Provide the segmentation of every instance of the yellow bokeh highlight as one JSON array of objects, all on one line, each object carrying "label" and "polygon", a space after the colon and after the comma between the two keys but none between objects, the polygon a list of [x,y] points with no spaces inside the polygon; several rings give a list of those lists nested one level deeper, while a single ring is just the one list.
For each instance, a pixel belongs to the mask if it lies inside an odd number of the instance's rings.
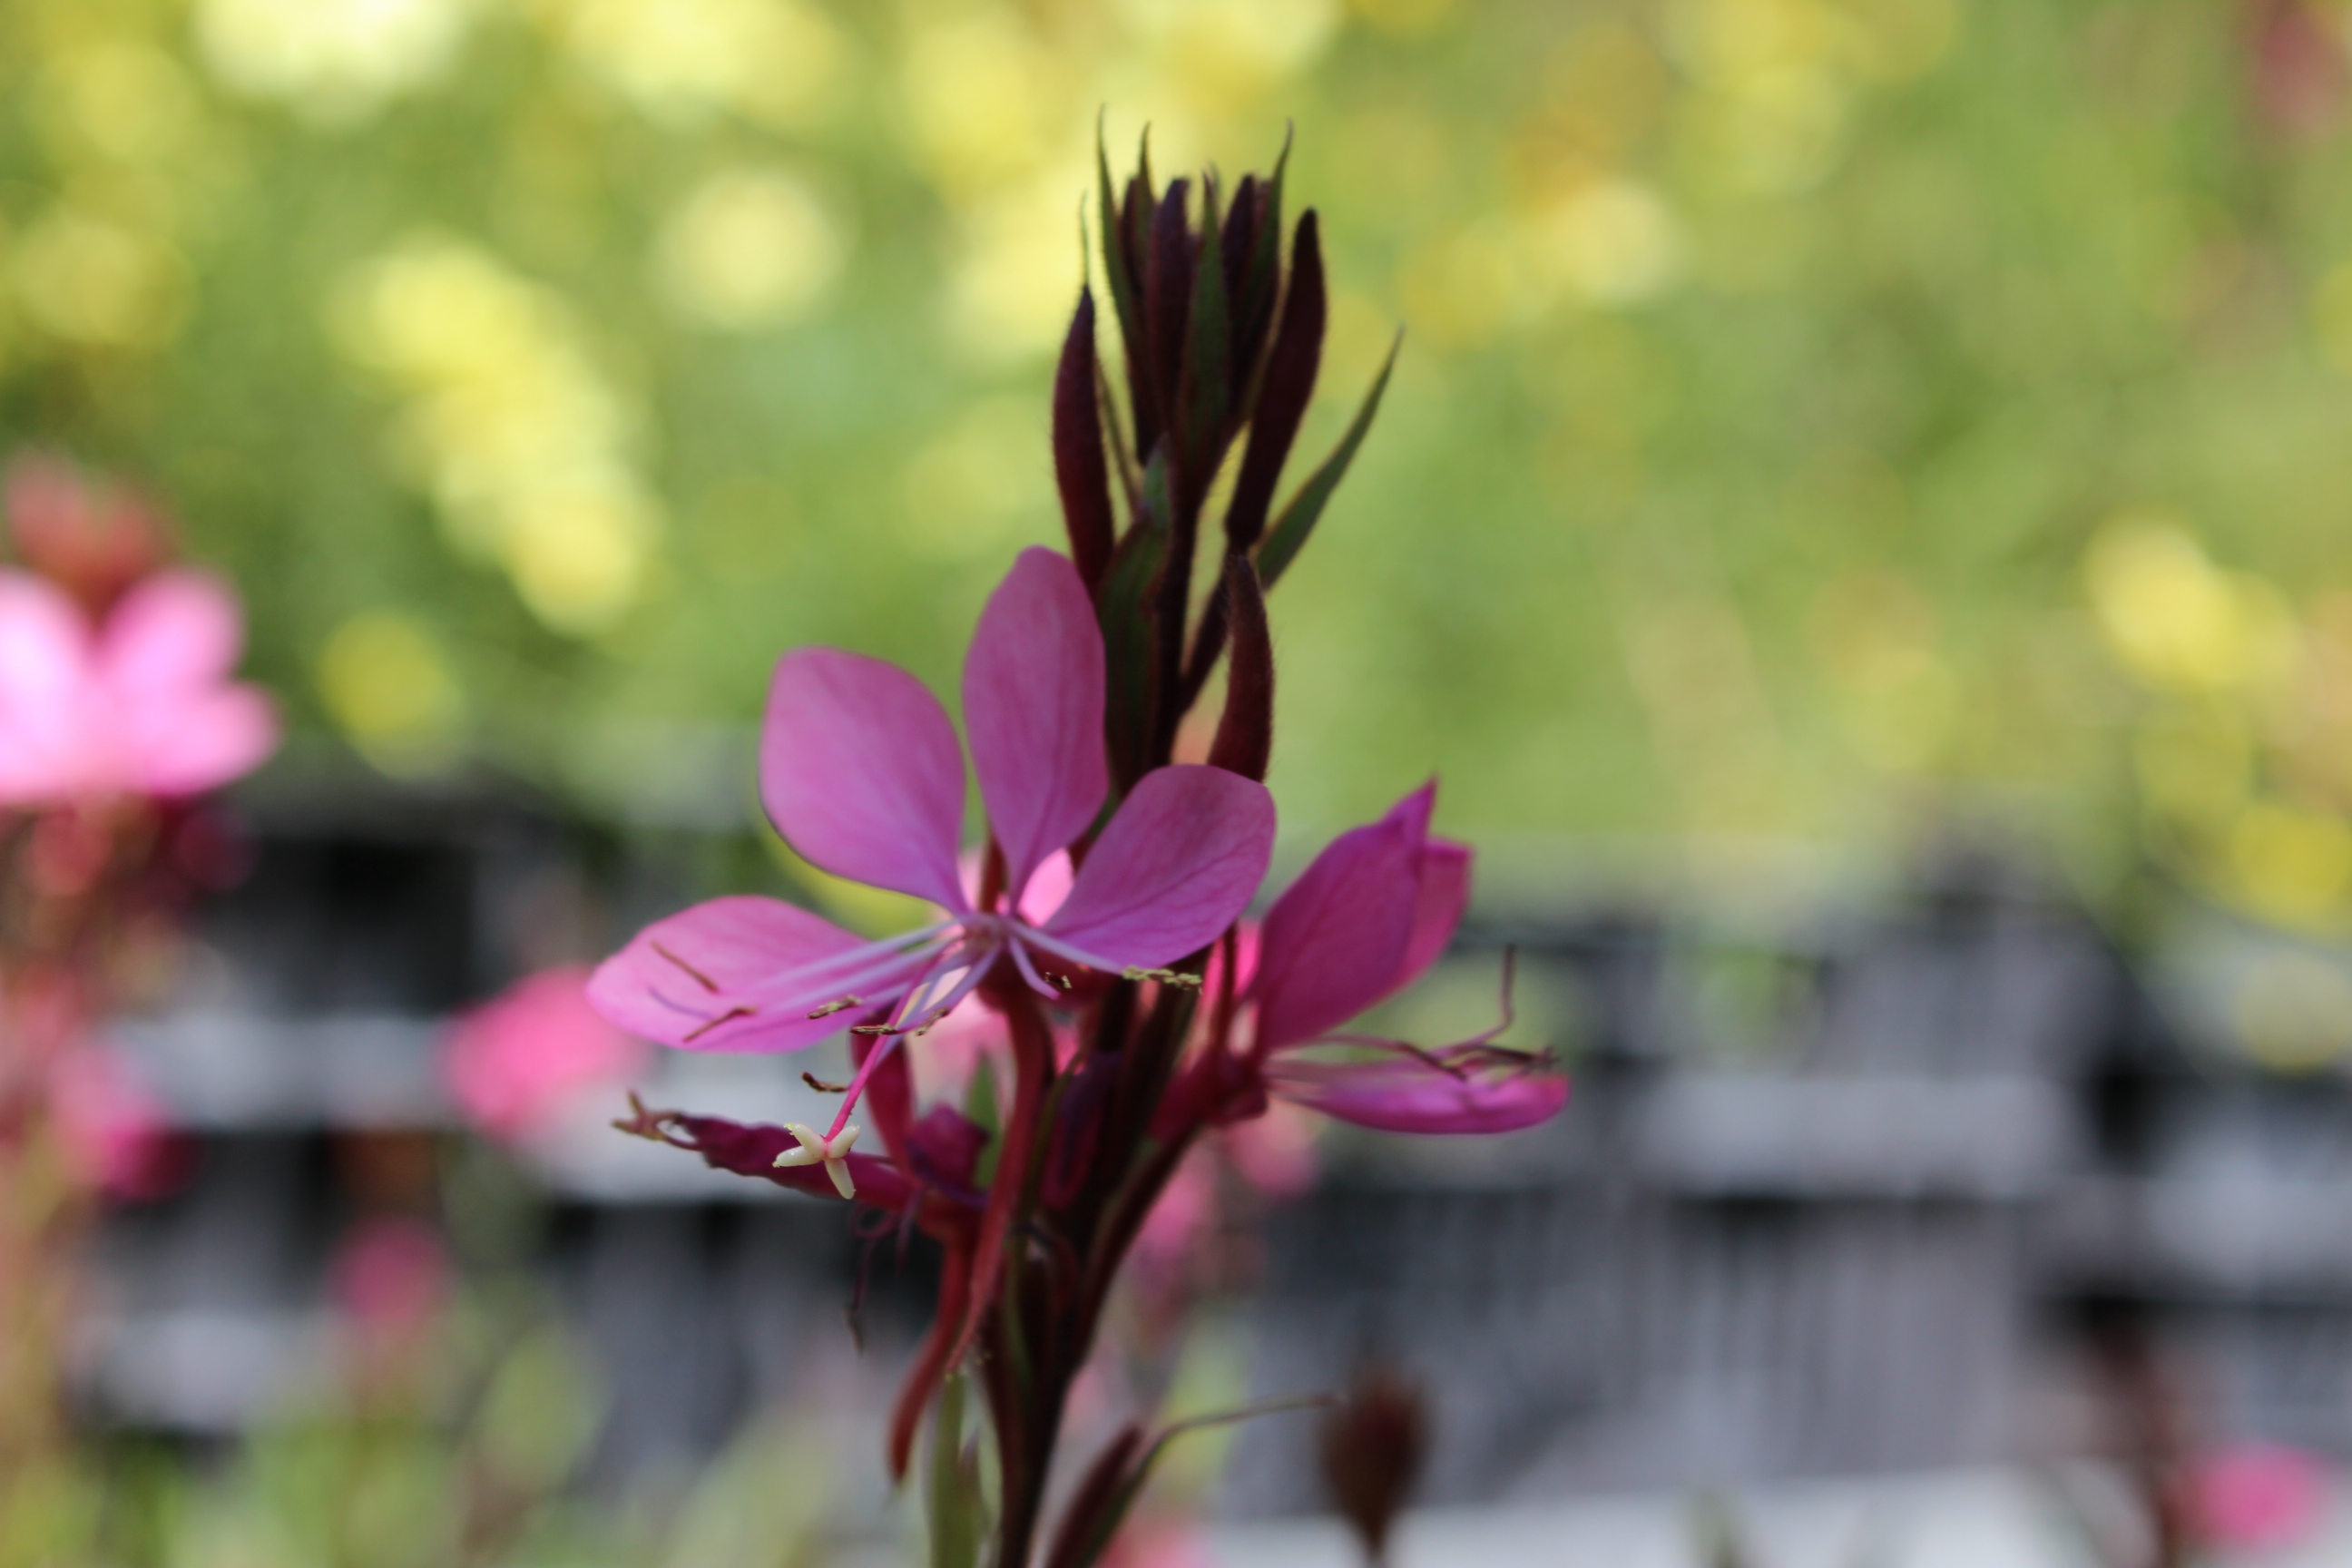
[{"label": "yellow bokeh highlight", "polygon": [[1006,5],[929,7],[911,17],[902,56],[900,89],[905,126],[923,166],[950,195],[965,195],[1031,172],[1061,146],[1074,93],[1066,63],[1022,14]]},{"label": "yellow bokeh highlight", "polygon": [[47,140],[71,151],[85,149],[124,163],[168,163],[185,153],[200,133],[202,112],[195,89],[178,61],[156,47],[122,39],[110,38],[59,52],[47,59],[36,88],[34,107]]},{"label": "yellow bokeh highlight", "polygon": [[1838,715],[1854,748],[1874,766],[1893,773],[1925,769],[1938,761],[1957,725],[1963,694],[1958,679],[1934,647],[1932,607],[1917,591],[1891,573],[1856,573],[1827,584],[1816,596],[1808,617],[1809,638],[1816,660],[1838,689]]},{"label": "yellow bokeh highlight", "polygon": [[2327,1067],[2352,1050],[2352,978],[2340,961],[2313,952],[2281,948],[2260,955],[2237,980],[2231,997],[2230,1018],[2241,1046],[2258,1063],[2281,1072],[2306,1072]]},{"label": "yellow bokeh highlight", "polygon": [[2133,738],[2133,761],[2141,789],[2153,806],[2176,820],[2200,827],[2227,822],[2242,809],[2254,784],[2253,741],[2235,710],[2217,703],[2200,703],[2170,710],[2142,727]]},{"label": "yellow bokeh highlight", "polygon": [[916,451],[903,481],[906,510],[905,542],[919,553],[937,560],[964,561],[997,554],[1047,530],[1055,515],[1048,429],[1033,399],[1006,394],[976,402]]},{"label": "yellow bokeh highlight", "polygon": [[802,128],[826,116],[839,101],[846,58],[846,45],[819,8],[793,0],[535,0],[531,9],[586,73],[653,119],[688,124],[725,110],[782,130]]},{"label": "yellow bokeh highlight", "polygon": [[175,249],[156,236],[94,212],[67,206],[53,208],[26,227],[12,248],[13,279],[26,317],[52,336],[77,346],[113,349],[152,349],[169,341],[181,324],[187,287],[184,266]]},{"label": "yellow bokeh highlight", "polygon": [[1076,191],[1084,189],[1088,176],[1084,164],[1074,161],[1045,175],[968,204],[959,217],[950,252],[944,322],[957,348],[983,364],[1037,358],[1055,350],[1066,331],[1085,272],[1077,232]]},{"label": "yellow bokeh highlight", "polygon": [[194,20],[199,51],[215,75],[229,88],[254,97],[282,100],[312,118],[330,121],[354,118],[438,78],[455,58],[477,9],[477,0],[196,0]]},{"label": "yellow bokeh highlight", "polygon": [[452,662],[436,637],[417,620],[395,611],[381,610],[358,614],[335,627],[319,654],[316,684],[327,712],[355,748],[376,767],[400,777],[440,771],[457,758],[463,740],[467,704]]},{"label": "yellow bokeh highlight", "polygon": [[1612,178],[1584,184],[1529,216],[1530,242],[1545,279],[1583,302],[1605,306],[1633,305],[1658,297],[1681,279],[1685,250],[1680,225],[1661,194],[1645,183],[1629,178]]},{"label": "yellow bokeh highlight", "polygon": [[1349,0],[1349,9],[1372,29],[1397,38],[1418,38],[1434,32],[1457,15],[1459,0]]},{"label": "yellow bokeh highlight", "polygon": [[2290,925],[2321,924],[2338,913],[2352,888],[2352,828],[2340,819],[2273,802],[2261,802],[2245,808],[2231,826],[2226,844],[2227,868],[2234,889],[2250,908],[2267,918]]},{"label": "yellow bokeh highlight", "polygon": [[750,331],[803,319],[822,302],[838,279],[850,249],[846,230],[803,179],[781,168],[740,168],[712,174],[686,195],[666,218],[655,247],[655,277],[664,299],[686,319],[702,326],[729,331]]},{"label": "yellow bokeh highlight", "polygon": [[1339,0],[1121,0],[1119,8],[1135,29],[1134,46],[1185,87],[1198,107],[1212,111],[1234,109],[1312,65],[1331,43],[1342,16]]},{"label": "yellow bokeh highlight", "polygon": [[2163,514],[2130,512],[2112,520],[2094,540],[2083,564],[2091,604],[2108,645],[2132,674],[2159,689],[2210,690],[2276,680],[2293,665],[2295,635],[2293,617],[2274,590],[2257,577],[2220,569],[2184,527]]},{"label": "yellow bokeh highlight", "polygon": [[635,603],[664,522],[659,503],[636,464],[641,419],[630,400],[596,365],[569,310],[553,292],[515,273],[488,252],[453,237],[417,237],[363,267],[345,282],[330,310],[334,337],[348,357],[404,395],[396,442],[400,454],[436,501],[451,540],[468,553],[503,565],[529,609],[553,629],[582,636],[605,629]]},{"label": "yellow bokeh highlight", "polygon": [[1936,66],[1949,50],[1959,17],[1952,0],[1682,0],[1668,10],[1668,34],[1678,58],[1703,90],[1689,102],[1684,122],[1696,164],[1737,189],[1765,195],[1794,193],[1815,184],[1835,165],[1846,146],[1856,93],[1867,83],[1912,78]]}]

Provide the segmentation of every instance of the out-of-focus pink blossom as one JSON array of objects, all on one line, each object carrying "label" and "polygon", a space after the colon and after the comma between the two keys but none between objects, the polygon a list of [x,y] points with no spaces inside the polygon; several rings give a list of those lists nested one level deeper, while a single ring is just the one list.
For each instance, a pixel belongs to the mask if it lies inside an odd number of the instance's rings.
[{"label": "out-of-focus pink blossom", "polygon": [[1189,1258],[1217,1214],[1219,1168],[1225,1168],[1266,1197],[1294,1197],[1312,1186],[1317,1170],[1313,1121],[1301,1110],[1274,1101],[1265,1115],[1210,1131],[1179,1166],[1139,1232],[1135,1249],[1147,1265],[1171,1268]]},{"label": "out-of-focus pink blossom", "polygon": [[1147,1267],[1172,1268],[1190,1257],[1199,1237],[1213,1215],[1215,1205],[1214,1171],[1198,1149],[1172,1173],[1138,1233],[1134,1247],[1135,1257]]},{"label": "out-of-focus pink blossom", "polygon": [[218,787],[257,766],[278,743],[278,727],[273,706],[260,689],[228,679],[243,645],[242,617],[233,592],[213,576],[188,570],[165,571],[137,584],[96,625],[61,587],[25,572],[0,569],[0,805],[42,806],[128,795],[174,799]]},{"label": "out-of-focus pink blossom", "polygon": [[2267,128],[2293,136],[2310,138],[2323,133],[2340,122],[2351,78],[2338,15],[2309,0],[2250,0],[2246,22],[2248,85],[2256,112]]},{"label": "out-of-focus pink blossom", "polygon": [[451,1097],[469,1121],[498,1139],[514,1140],[527,1135],[584,1093],[611,1087],[641,1067],[646,1048],[600,1016],[587,998],[588,968],[570,965],[532,973],[453,1023],[443,1043],[443,1074]]},{"label": "out-of-focus pink blossom", "polygon": [[1279,1100],[1269,1104],[1265,1114],[1219,1131],[1215,1143],[1236,1173],[1268,1198],[1298,1196],[1313,1185],[1318,1166],[1315,1145],[1316,1123],[1299,1109]]},{"label": "out-of-focus pink blossom", "polygon": [[2208,1459],[2190,1475],[2190,1508],[2200,1535],[2210,1544],[2227,1549],[2262,1551],[2294,1545],[2312,1534],[2328,1501],[2328,1476],[2321,1460],[2305,1451],[2279,1445],[2254,1443],[2234,1447]]},{"label": "out-of-focus pink blossom", "polygon": [[1214,1568],[1214,1559],[1210,1556],[1200,1528],[1189,1521],[1138,1520],[1122,1531],[1103,1559],[1104,1568]]},{"label": "out-of-focus pink blossom", "polygon": [[70,463],[37,452],[18,458],[8,465],[5,483],[5,507],[20,557],[36,572],[60,585],[91,613],[102,613],[136,582],[163,564],[170,550],[164,521],[152,506],[134,491],[93,481]]},{"label": "out-of-focus pink blossom", "polygon": [[50,1100],[63,1157],[73,1178],[118,1198],[143,1200],[163,1196],[175,1188],[186,1173],[183,1149],[170,1133],[164,1111],[127,1058],[103,1043],[85,1043],[69,1048],[52,1064],[49,1077]]},{"label": "out-of-focus pink blossom", "polygon": [[428,1324],[446,1303],[451,1291],[451,1267],[443,1242],[431,1226],[415,1217],[394,1215],[365,1219],[343,1237],[329,1267],[331,1300],[345,1318],[371,1335],[390,1339],[409,1336]]}]

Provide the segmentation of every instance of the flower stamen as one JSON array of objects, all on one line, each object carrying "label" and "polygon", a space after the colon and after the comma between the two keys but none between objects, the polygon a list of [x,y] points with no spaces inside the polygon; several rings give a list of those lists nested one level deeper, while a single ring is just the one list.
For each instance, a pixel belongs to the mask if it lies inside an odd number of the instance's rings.
[{"label": "flower stamen", "polygon": [[757,1016],[758,1008],[739,1004],[713,1017],[708,1019],[681,1037],[684,1042],[690,1043],[728,1023],[737,1019]]}]

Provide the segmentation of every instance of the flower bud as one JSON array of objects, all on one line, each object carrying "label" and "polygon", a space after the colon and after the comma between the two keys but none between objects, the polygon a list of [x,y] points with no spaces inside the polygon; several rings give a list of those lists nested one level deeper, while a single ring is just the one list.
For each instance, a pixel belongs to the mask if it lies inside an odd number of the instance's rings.
[{"label": "flower bud", "polygon": [[1359,1373],[1351,1387],[1322,1422],[1320,1455],[1324,1481],[1336,1507],[1363,1544],[1368,1563],[1378,1568],[1386,1563],[1389,1535],[1420,1479],[1427,1453],[1429,1427],[1425,1401],[1417,1383],[1391,1367],[1375,1363]]}]

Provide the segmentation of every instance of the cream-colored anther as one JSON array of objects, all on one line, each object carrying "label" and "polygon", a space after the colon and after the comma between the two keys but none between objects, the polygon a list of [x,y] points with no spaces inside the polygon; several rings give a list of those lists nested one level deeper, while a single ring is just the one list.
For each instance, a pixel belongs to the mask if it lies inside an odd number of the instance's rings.
[{"label": "cream-colored anther", "polygon": [[777,1167],[800,1167],[822,1163],[834,1185],[845,1199],[854,1198],[856,1188],[845,1160],[861,1130],[856,1125],[847,1126],[829,1139],[803,1123],[785,1123],[785,1130],[793,1134],[801,1146],[781,1152],[772,1163]]}]

